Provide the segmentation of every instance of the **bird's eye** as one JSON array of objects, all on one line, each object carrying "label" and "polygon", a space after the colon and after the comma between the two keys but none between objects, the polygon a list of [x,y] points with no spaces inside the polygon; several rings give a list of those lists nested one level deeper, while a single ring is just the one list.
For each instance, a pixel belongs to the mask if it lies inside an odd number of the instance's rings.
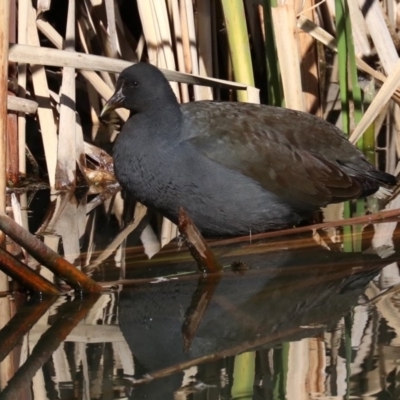
[{"label": "bird's eye", "polygon": [[123,86],[127,88],[135,88],[139,86],[139,83],[136,81],[128,81],[124,82]]}]

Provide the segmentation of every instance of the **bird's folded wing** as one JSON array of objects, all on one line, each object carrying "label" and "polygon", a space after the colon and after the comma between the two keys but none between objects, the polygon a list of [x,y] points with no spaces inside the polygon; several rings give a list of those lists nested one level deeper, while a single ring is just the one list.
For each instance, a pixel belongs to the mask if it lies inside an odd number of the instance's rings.
[{"label": "bird's folded wing", "polygon": [[263,126],[258,122],[253,125],[245,118],[223,118],[223,114],[214,119],[214,114],[208,116],[206,125],[201,114],[190,115],[191,134],[183,140],[193,146],[206,157],[230,169],[237,171],[259,183],[265,189],[290,202],[307,205],[320,206],[356,197],[362,193],[359,181],[351,177],[341,170],[340,165],[326,160],[322,154],[315,154],[303,148],[299,149],[294,146],[272,126]]}]

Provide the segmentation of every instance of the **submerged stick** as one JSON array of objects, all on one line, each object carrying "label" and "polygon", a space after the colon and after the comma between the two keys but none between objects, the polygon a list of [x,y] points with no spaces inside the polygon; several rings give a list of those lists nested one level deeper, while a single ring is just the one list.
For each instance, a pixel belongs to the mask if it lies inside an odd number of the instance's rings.
[{"label": "submerged stick", "polygon": [[0,212],[0,229],[17,243],[23,247],[37,260],[48,268],[58,276],[62,278],[76,290],[81,290],[85,292],[100,293],[103,288],[62,257],[48,247],[42,242],[15,222],[5,214]]}]

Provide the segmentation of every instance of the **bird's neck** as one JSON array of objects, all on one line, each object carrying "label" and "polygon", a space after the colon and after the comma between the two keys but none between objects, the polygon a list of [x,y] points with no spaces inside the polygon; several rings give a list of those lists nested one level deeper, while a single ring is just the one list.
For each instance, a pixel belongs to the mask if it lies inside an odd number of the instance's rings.
[{"label": "bird's neck", "polygon": [[146,107],[145,110],[139,110],[136,112],[132,112],[130,117],[123,129],[123,134],[133,134],[138,141],[143,141],[148,144],[157,142],[159,144],[172,142],[174,138],[179,137],[181,131],[183,116],[179,104],[177,103],[171,103],[156,105],[150,107]]}]

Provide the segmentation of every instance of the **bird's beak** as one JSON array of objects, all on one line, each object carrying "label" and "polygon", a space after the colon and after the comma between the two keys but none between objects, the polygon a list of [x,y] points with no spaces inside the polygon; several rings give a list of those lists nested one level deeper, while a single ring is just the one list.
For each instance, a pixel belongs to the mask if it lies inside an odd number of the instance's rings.
[{"label": "bird's beak", "polygon": [[100,118],[108,114],[112,111],[118,108],[123,107],[123,103],[125,99],[125,97],[122,92],[122,90],[123,86],[121,85],[118,89],[118,86],[115,92],[112,96],[106,103],[103,108],[100,114]]}]

